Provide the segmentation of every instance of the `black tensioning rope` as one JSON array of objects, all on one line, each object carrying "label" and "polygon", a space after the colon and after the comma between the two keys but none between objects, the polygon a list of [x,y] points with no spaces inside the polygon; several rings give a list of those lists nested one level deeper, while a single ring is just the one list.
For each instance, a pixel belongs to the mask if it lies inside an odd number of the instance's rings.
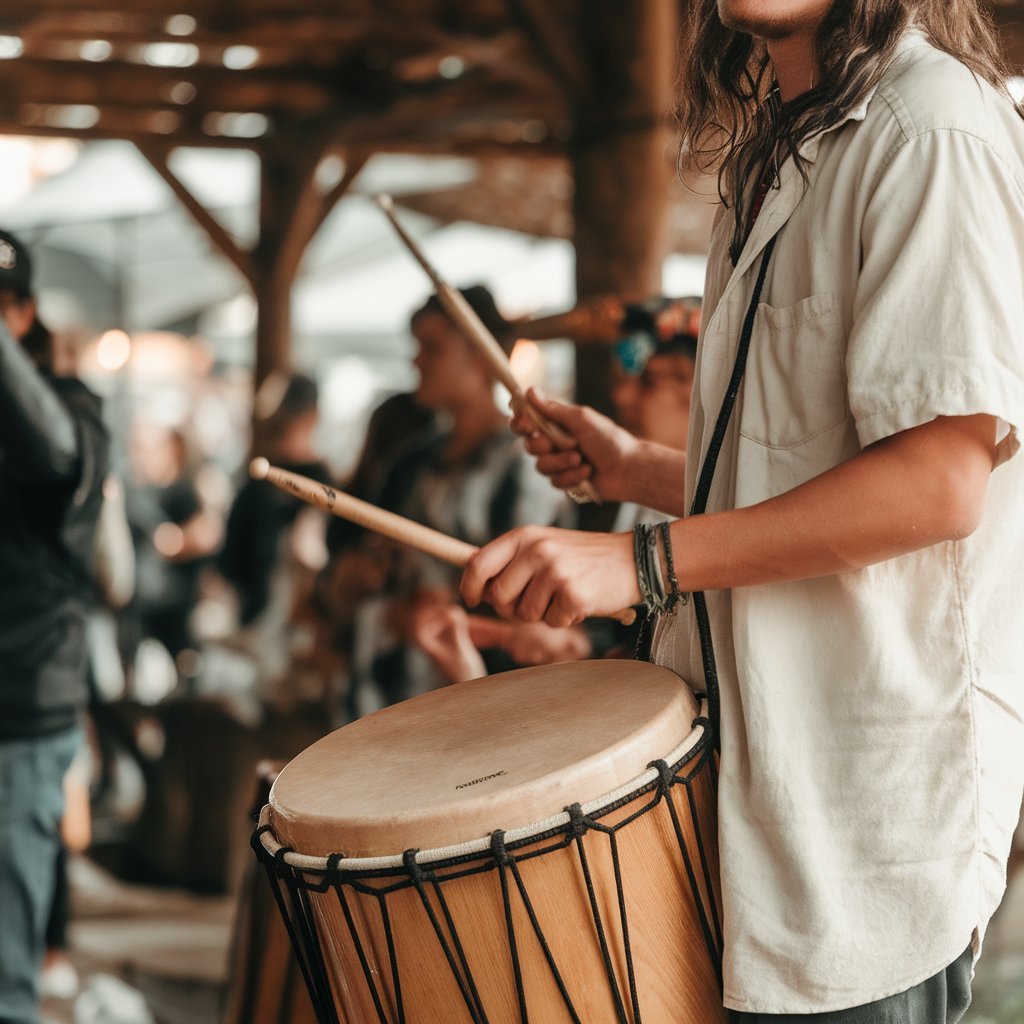
[{"label": "black tensioning rope", "polygon": [[394,992],[398,1024],[406,1024],[400,972],[389,913],[387,906],[386,895],[377,899],[385,935]]},{"label": "black tensioning rope", "polygon": [[447,900],[444,895],[440,880],[432,873],[431,880],[438,902],[441,908],[458,957],[464,971],[467,983],[475,1004],[478,1008],[481,1016],[484,1016],[484,1009],[482,1000],[477,989],[476,983],[463,948],[462,942]]},{"label": "black tensioning rope", "polygon": [[576,803],[567,808],[570,818],[570,823],[586,885],[594,924],[597,934],[607,977],[611,991],[619,1024],[628,1024],[624,1005],[612,962],[596,892],[583,839],[589,827],[589,823],[584,815],[580,804]]},{"label": "black tensioning rope", "polygon": [[496,830],[491,837],[491,852],[497,867],[500,883],[505,921],[521,1024],[529,1024],[528,1010],[515,929],[507,875],[508,857],[504,843],[504,831]]},{"label": "black tensioning rope", "polygon": [[362,972],[371,996],[380,1024],[389,1024],[384,1010],[382,1001],[367,958],[361,936],[357,927],[346,896],[344,892],[344,885],[339,876],[339,866],[342,855],[334,854],[328,860],[328,871],[333,873],[335,877],[334,888],[338,898]]},{"label": "black tensioning rope", "polygon": [[404,867],[412,879],[444,955],[471,1017],[473,1024],[488,1024],[486,1016],[481,1008],[475,1006],[469,987],[457,968],[454,954],[441,927],[424,885],[426,874],[416,862],[415,856],[418,850],[406,850],[403,856]]}]

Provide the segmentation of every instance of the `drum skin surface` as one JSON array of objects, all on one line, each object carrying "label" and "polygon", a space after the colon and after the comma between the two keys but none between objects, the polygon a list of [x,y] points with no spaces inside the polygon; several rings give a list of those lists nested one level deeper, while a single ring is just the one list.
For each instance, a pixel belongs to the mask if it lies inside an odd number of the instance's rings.
[{"label": "drum skin surface", "polygon": [[[266,832],[300,856],[395,857],[400,866],[351,868],[335,857],[321,869],[287,868],[285,850],[270,858],[291,897],[284,902],[303,909],[320,979],[321,1024],[663,1024],[725,1024],[720,991],[720,928],[713,749],[690,690],[670,671],[643,663],[605,661],[515,671],[435,691],[363,719],[316,743],[281,771],[271,795]],[[502,833],[483,852],[417,859],[404,851],[452,847],[547,820],[572,806],[569,822],[503,844]],[[659,775],[643,775],[650,762],[659,762]]]},{"label": "drum skin surface", "polygon": [[378,711],[323,738],[289,763],[275,782],[270,801],[275,834],[284,843],[305,854],[368,857],[453,845],[543,819],[576,802],[585,803],[639,776],[651,759],[671,751],[689,732],[696,713],[694,698],[672,671],[646,663],[608,660],[566,663],[514,671],[450,686]]}]

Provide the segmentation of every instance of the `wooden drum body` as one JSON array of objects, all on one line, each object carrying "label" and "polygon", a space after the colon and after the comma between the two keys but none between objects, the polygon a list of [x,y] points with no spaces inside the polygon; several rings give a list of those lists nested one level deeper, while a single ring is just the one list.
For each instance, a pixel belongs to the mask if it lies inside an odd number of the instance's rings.
[{"label": "wooden drum body", "polygon": [[520,670],[447,688],[381,711],[324,738],[286,766],[275,784],[253,843],[272,876],[322,1024],[563,1024],[714,1024],[725,1020],[720,991],[720,926],[715,819],[715,762],[707,726],[689,690],[670,671],[643,663],[602,661]]}]

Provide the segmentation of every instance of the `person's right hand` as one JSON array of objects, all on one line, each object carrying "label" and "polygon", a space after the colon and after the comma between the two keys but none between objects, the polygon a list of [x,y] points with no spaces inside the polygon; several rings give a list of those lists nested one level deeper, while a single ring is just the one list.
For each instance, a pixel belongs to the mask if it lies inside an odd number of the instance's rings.
[{"label": "person's right hand", "polygon": [[527,450],[535,457],[538,471],[548,477],[556,487],[567,490],[589,480],[603,500],[614,501],[629,500],[628,465],[638,443],[634,436],[592,408],[550,399],[534,387],[527,392],[527,399],[543,416],[563,429],[576,442],[572,448],[560,448],[539,429],[533,419],[520,410],[511,419],[511,428],[524,438]]}]

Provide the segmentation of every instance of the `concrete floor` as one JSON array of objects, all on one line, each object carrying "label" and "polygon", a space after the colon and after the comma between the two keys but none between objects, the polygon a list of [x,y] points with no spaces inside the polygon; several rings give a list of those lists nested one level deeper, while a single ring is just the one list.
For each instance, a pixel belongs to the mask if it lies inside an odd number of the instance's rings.
[{"label": "concrete floor", "polygon": [[[219,1024],[224,1002],[234,902],[230,897],[203,897],[177,890],[164,890],[122,883],[81,857],[73,863],[72,881],[75,918],[71,930],[71,956],[80,976],[81,991],[77,999],[47,1000],[43,1010],[47,1024]],[[1024,868],[1022,864],[1015,872],[1006,898],[991,928],[974,987],[974,1004],[964,1024],[1024,1024]]]}]

